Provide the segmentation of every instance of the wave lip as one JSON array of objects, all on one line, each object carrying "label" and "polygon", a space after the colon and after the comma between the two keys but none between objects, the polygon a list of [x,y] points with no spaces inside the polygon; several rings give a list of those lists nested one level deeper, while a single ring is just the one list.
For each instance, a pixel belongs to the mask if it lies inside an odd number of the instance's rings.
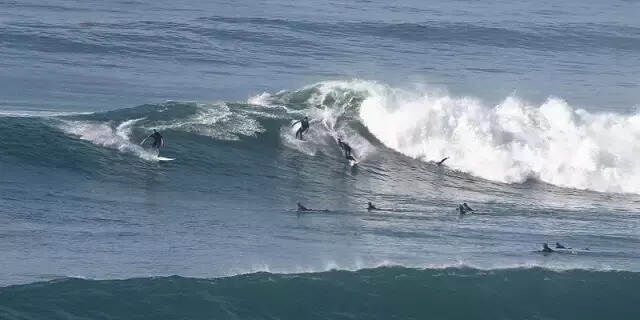
[{"label": "wave lip", "polygon": [[[514,96],[508,97],[496,106],[487,106],[477,99],[466,97],[456,97],[423,89],[400,89],[370,81],[324,81],[298,90],[262,94],[249,99],[247,103],[224,103],[204,104],[171,102],[87,115],[48,115],[63,132],[94,144],[135,155],[146,160],[156,160],[157,156],[129,139],[139,139],[153,128],[165,131],[185,132],[227,141],[237,141],[244,137],[275,134],[284,146],[312,156],[321,153],[338,157],[340,153],[336,141],[341,138],[352,146],[358,159],[363,160],[388,148],[409,157],[426,161],[437,161],[449,156],[445,164],[451,168],[482,178],[503,183],[521,183],[533,179],[563,187],[604,192],[640,193],[640,164],[634,156],[640,153],[640,114],[593,113],[573,107],[560,98],[551,98],[539,105],[530,104]],[[297,127],[290,128],[290,124],[306,115],[312,119],[312,128],[306,134],[309,138],[304,143],[294,138]],[[43,116],[19,114],[20,117]]]},{"label": "wave lip", "polygon": [[[457,97],[423,88],[409,90],[392,87],[372,81],[352,80],[322,82],[294,91],[258,95],[249,99],[250,103],[271,106],[292,106],[290,112],[294,119],[307,115],[319,122],[310,132],[313,142],[341,136],[366,154],[376,150],[370,147],[378,141],[401,154],[426,161],[437,161],[449,156],[446,163],[449,167],[486,179],[504,183],[522,183],[531,178],[557,186],[605,192],[640,193],[640,163],[634,160],[640,149],[640,114],[628,115],[609,113],[593,113],[573,107],[560,98],[551,97],[539,105],[530,104],[514,96],[507,97],[497,106],[488,106],[473,97]],[[311,155],[323,148],[302,146],[292,140],[292,130],[283,130],[281,136],[288,146]]]},{"label": "wave lip", "polygon": [[531,105],[515,97],[509,97],[495,107],[486,106],[476,99],[465,97],[459,98],[444,94],[432,93],[427,90],[407,90],[389,87],[371,81],[351,81],[322,83],[316,86],[322,91],[331,92],[335,95],[346,89],[364,95],[358,107],[358,116],[363,125],[380,141],[388,147],[410,157],[430,161],[436,161],[448,156],[447,164],[451,167],[487,179],[507,183],[520,183],[532,178],[558,186],[607,192],[640,193],[640,164],[634,159],[640,150],[640,115],[598,114],[574,108],[560,98],[550,98],[541,105]]}]

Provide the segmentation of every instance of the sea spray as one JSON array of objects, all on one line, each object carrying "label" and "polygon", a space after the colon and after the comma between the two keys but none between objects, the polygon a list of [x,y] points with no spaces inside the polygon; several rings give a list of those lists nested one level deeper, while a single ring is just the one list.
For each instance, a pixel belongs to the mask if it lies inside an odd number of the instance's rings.
[{"label": "sea spray", "polygon": [[[351,116],[361,123],[374,137],[388,147],[410,157],[427,161],[437,161],[448,155],[447,166],[482,178],[505,183],[521,183],[529,179],[535,179],[558,186],[606,192],[640,193],[640,164],[634,159],[640,150],[640,114],[593,113],[573,107],[560,98],[551,97],[537,106],[514,96],[507,97],[496,106],[488,106],[478,99],[467,97],[457,97],[424,89],[401,89],[370,81],[353,80],[323,82],[292,92],[279,93],[268,99],[274,103],[286,104],[294,101],[309,114],[323,120],[336,135],[344,134],[346,122]],[[345,134],[354,142],[363,135]],[[262,104],[267,99],[261,95]]]}]

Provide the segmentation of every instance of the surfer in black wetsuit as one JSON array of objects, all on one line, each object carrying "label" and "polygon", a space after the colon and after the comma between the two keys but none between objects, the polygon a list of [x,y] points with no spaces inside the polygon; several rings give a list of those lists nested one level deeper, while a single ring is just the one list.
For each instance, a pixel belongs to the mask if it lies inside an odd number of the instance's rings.
[{"label": "surfer in black wetsuit", "polygon": [[338,144],[341,149],[344,150],[345,154],[345,158],[349,160],[356,161],[358,161],[351,155],[352,149],[348,143],[342,141],[341,138],[338,138]]},{"label": "surfer in black wetsuit", "polygon": [[474,210],[470,207],[466,204],[468,203],[463,203],[458,206],[458,211],[459,209],[460,215],[468,214],[466,213],[470,212],[473,212]]},{"label": "surfer in black wetsuit", "polygon": [[297,121],[292,124],[291,126],[292,128],[295,124],[300,123],[301,125],[299,129],[297,131],[295,137],[303,141],[303,133],[309,129],[309,123],[310,119],[309,118],[305,116],[302,120]]},{"label": "surfer in black wetsuit", "polygon": [[300,211],[312,211],[312,210],[305,207],[299,202],[297,204],[297,210]]},{"label": "surfer in black wetsuit", "polygon": [[549,253],[556,252],[550,248],[547,243],[543,243],[543,249],[540,251],[545,253]]},{"label": "surfer in black wetsuit", "polygon": [[368,202],[368,205],[367,210],[370,211],[375,210],[379,210],[371,203],[373,202]]},{"label": "surfer in black wetsuit", "polygon": [[556,249],[570,249],[572,248],[568,248],[564,246],[558,242],[557,241],[555,245]]},{"label": "surfer in black wetsuit", "polygon": [[144,139],[141,143],[141,145],[143,145],[147,139],[152,138],[153,140],[152,147],[158,149],[158,150],[163,147],[164,147],[164,140],[161,134],[154,129],[153,128],[153,133]]},{"label": "surfer in black wetsuit", "polygon": [[330,212],[328,209],[320,210],[315,209],[307,208],[304,206],[299,202],[297,204],[297,211],[300,212],[312,212],[310,211],[319,212]]}]

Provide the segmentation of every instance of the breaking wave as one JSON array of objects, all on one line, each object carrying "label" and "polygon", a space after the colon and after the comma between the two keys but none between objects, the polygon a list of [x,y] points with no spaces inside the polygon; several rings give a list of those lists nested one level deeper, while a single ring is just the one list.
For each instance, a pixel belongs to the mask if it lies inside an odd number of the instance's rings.
[{"label": "breaking wave", "polygon": [[[640,193],[640,164],[634,156],[640,153],[640,114],[595,113],[573,107],[562,99],[553,97],[540,104],[531,104],[515,96],[508,97],[494,107],[472,97],[456,97],[434,90],[397,88],[371,81],[353,80],[322,82],[296,90],[259,94],[245,102],[193,103],[170,102],[94,114],[49,116],[49,123],[70,137],[90,142],[95,145],[134,155],[145,160],[157,160],[157,154],[140,146],[138,142],[154,128],[177,133],[172,139],[167,139],[168,146],[183,144],[186,133],[228,142],[240,141],[245,137],[254,137],[257,144],[264,144],[266,137],[277,137],[277,141],[267,139],[272,148],[284,147],[311,156],[319,153],[339,157],[336,140],[341,137],[351,145],[360,160],[366,160],[373,155],[391,150],[412,158],[430,162],[449,157],[446,163],[450,168],[485,179],[505,183],[522,183],[528,180],[535,180],[563,187],[622,193]],[[294,138],[298,127],[291,125],[306,114],[313,120],[304,142]],[[20,115],[14,112],[2,121],[8,121]]]},{"label": "breaking wave", "polygon": [[[497,106],[487,106],[477,99],[466,97],[456,97],[423,89],[410,90],[395,88],[373,82],[353,80],[325,82],[302,90],[313,91],[304,103],[315,107],[307,112],[313,117],[319,117],[331,127],[343,116],[351,112],[372,135],[386,146],[407,156],[428,161],[436,161],[449,156],[447,163],[450,167],[486,179],[507,183],[521,183],[531,178],[559,186],[607,192],[640,193],[640,164],[635,159],[640,149],[640,114],[624,115],[609,113],[593,113],[573,107],[560,98],[551,98],[539,105],[533,105],[514,96],[508,97]],[[289,100],[293,94],[278,94],[276,101]]]}]

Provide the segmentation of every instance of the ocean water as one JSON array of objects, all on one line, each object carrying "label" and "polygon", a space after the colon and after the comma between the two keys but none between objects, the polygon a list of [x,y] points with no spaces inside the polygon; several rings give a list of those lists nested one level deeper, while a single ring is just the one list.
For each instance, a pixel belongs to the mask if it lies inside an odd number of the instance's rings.
[{"label": "ocean water", "polygon": [[[638,317],[640,274],[640,112],[640,1],[358,1],[71,1],[0,1],[0,319],[586,319],[630,319]],[[175,161],[158,161],[158,154],[138,145],[155,128],[167,139],[160,155]],[[340,137],[350,144],[361,164],[349,167],[335,141]],[[313,120],[304,141],[296,140],[293,122],[307,115]],[[543,242],[571,247],[549,255],[539,253]],[[461,217],[455,207],[465,201],[475,212]],[[296,203],[330,211],[296,212]],[[369,200],[381,210],[366,211]],[[449,156],[443,167],[434,163]]]}]

